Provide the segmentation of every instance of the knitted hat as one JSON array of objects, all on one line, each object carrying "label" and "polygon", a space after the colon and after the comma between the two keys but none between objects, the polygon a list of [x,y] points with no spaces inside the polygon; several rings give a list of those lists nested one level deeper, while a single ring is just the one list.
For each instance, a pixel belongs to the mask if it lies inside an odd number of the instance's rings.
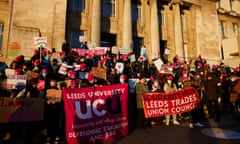
[{"label": "knitted hat", "polygon": [[20,56],[16,56],[18,57],[15,57],[14,61],[19,62],[21,61],[21,57]]},{"label": "knitted hat", "polygon": [[44,68],[40,71],[43,73],[48,72],[48,69],[46,68]]},{"label": "knitted hat", "polygon": [[94,80],[94,76],[90,71],[87,75],[87,79],[90,83],[91,82]]},{"label": "knitted hat", "polygon": [[174,79],[173,75],[168,75],[167,78],[167,80],[173,80]]},{"label": "knitted hat", "polygon": [[65,51],[61,51],[60,56],[66,56],[66,52]]},{"label": "knitted hat", "polygon": [[85,69],[86,68],[86,64],[85,63],[81,63],[83,64],[80,64],[80,69]]},{"label": "knitted hat", "polygon": [[76,73],[72,70],[71,69],[68,73],[68,77],[71,78],[76,78]]},{"label": "knitted hat", "polygon": [[149,79],[152,81],[154,81],[154,77],[152,76],[151,75]]},{"label": "knitted hat", "polygon": [[78,81],[76,80],[71,80],[70,87],[77,87],[78,83]]},{"label": "knitted hat", "polygon": [[39,50],[38,49],[34,49],[34,55],[38,54],[39,52]]},{"label": "knitted hat", "polygon": [[144,58],[145,57],[141,56],[138,58],[139,59],[137,60],[142,62],[144,59]]},{"label": "knitted hat", "polygon": [[39,65],[40,64],[40,60],[38,59],[34,60],[34,64],[33,62],[34,65]]},{"label": "knitted hat", "polygon": [[122,79],[126,80],[127,76],[125,74],[121,74],[120,77],[120,79]]},{"label": "knitted hat", "polygon": [[17,68],[16,70],[15,68],[15,72],[17,75],[21,75],[23,72],[23,70],[21,68]]}]

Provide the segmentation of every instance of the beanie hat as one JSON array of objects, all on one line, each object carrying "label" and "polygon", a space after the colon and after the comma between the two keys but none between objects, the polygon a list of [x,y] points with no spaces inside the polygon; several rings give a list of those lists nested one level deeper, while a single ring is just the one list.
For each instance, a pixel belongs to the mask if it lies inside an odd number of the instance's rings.
[{"label": "beanie hat", "polygon": [[65,56],[66,54],[66,52],[65,51],[61,51],[60,56]]},{"label": "beanie hat", "polygon": [[154,81],[154,77],[152,76],[151,75],[149,79],[152,81]]},{"label": "beanie hat", "polygon": [[16,70],[15,68],[15,72],[17,75],[21,75],[23,72],[23,70],[21,68],[17,68]]},{"label": "beanie hat", "polygon": [[44,68],[40,71],[43,73],[48,71],[48,69],[46,68]]},{"label": "beanie hat", "polygon": [[138,59],[138,61],[142,62],[144,59],[143,55],[142,57],[141,55]]},{"label": "beanie hat", "polygon": [[122,79],[126,80],[127,76],[125,74],[121,74],[120,77],[120,79]]},{"label": "beanie hat", "polygon": [[68,77],[71,78],[76,78],[76,73],[72,70],[68,72]]},{"label": "beanie hat", "polygon": [[86,64],[85,63],[81,63],[83,64],[80,64],[80,69],[85,69],[86,68]]},{"label": "beanie hat", "polygon": [[174,76],[173,78],[173,75],[168,75],[167,78],[167,80],[173,80]]},{"label": "beanie hat", "polygon": [[70,87],[76,87],[78,85],[78,81],[76,80],[71,80]]},{"label": "beanie hat", "polygon": [[33,62],[34,65],[39,65],[40,64],[40,60],[38,59],[34,60],[34,64]]},{"label": "beanie hat", "polygon": [[87,80],[90,82],[94,80],[94,76],[90,71],[87,75]]},{"label": "beanie hat", "polygon": [[34,55],[38,54],[39,52],[39,50],[38,49],[34,49]]},{"label": "beanie hat", "polygon": [[20,56],[16,56],[18,57],[15,57],[14,61],[19,62],[21,61],[21,57]]}]

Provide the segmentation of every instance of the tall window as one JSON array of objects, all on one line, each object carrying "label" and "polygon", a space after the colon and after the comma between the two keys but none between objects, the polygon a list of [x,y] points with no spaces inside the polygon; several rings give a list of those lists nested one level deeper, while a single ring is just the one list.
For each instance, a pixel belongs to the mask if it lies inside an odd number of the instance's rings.
[{"label": "tall window", "polygon": [[2,52],[2,44],[3,36],[4,24],[2,23],[0,23],[0,56]]},{"label": "tall window", "polygon": [[158,21],[161,26],[162,26],[166,23],[165,22],[164,9],[162,8],[160,8],[158,14]]},{"label": "tall window", "polygon": [[85,12],[86,10],[86,0],[71,0],[70,3],[71,3],[70,7],[71,5],[71,9],[72,11]]},{"label": "tall window", "polygon": [[81,47],[81,43],[79,41],[79,36],[84,36],[84,31],[72,31],[68,33],[68,38],[69,46],[73,48],[80,48]]},{"label": "tall window", "polygon": [[230,2],[230,10],[233,10],[233,0],[228,1]]},{"label": "tall window", "polygon": [[232,24],[233,28],[233,32],[236,37],[239,33],[238,30],[238,24],[234,23]]},{"label": "tall window", "polygon": [[114,0],[103,0],[102,12],[103,16],[111,17],[115,17],[116,15],[116,1]]},{"label": "tall window", "polygon": [[141,21],[142,17],[142,9],[141,4],[135,3],[137,4],[133,4],[132,7],[132,17],[133,21]]},{"label": "tall window", "polygon": [[226,37],[226,25],[225,21],[220,21],[220,25],[222,37]]},{"label": "tall window", "polygon": [[217,3],[217,7],[220,8],[221,8],[221,0],[218,0]]},{"label": "tall window", "polygon": [[186,22],[184,12],[182,12],[181,15],[181,23],[183,32],[187,31],[186,30]]},{"label": "tall window", "polygon": [[140,37],[133,37],[133,44],[134,42],[133,47],[133,51],[136,57],[139,57],[140,56],[141,48],[144,44],[144,39]]}]

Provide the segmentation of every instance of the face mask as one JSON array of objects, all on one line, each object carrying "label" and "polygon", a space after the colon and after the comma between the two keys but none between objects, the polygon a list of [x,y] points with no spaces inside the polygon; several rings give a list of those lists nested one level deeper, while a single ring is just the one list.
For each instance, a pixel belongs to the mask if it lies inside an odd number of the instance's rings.
[{"label": "face mask", "polygon": [[120,83],[124,83],[125,82],[124,79],[120,79]]},{"label": "face mask", "polygon": [[46,77],[47,73],[42,73],[42,76],[45,77]]},{"label": "face mask", "polygon": [[50,60],[48,55],[44,57],[45,59],[45,60],[49,61]]}]

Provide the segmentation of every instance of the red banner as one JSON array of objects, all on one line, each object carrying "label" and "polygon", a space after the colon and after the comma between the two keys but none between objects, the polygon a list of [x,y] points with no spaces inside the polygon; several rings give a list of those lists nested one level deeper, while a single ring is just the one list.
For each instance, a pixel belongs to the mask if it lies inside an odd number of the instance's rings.
[{"label": "red banner", "polygon": [[68,88],[63,89],[63,95],[64,105],[66,116],[66,136],[68,144],[85,144],[110,142],[117,138],[124,136],[128,134],[128,84],[116,84],[118,85],[113,85],[97,87],[92,87],[72,89]]},{"label": "red banner", "polygon": [[195,108],[196,108],[198,103],[199,103],[199,97],[197,92],[195,88],[190,87],[188,88],[184,88],[184,89],[173,92],[167,93],[150,93],[142,95],[143,101],[144,110],[145,116],[146,118],[157,117],[174,114],[177,114],[186,112],[190,111]]},{"label": "red banner", "polygon": [[72,48],[71,50],[76,52],[79,54],[77,55],[84,56],[87,54],[102,55],[106,54],[106,52],[105,47],[97,47],[97,49],[92,50],[88,50],[77,48]]}]

